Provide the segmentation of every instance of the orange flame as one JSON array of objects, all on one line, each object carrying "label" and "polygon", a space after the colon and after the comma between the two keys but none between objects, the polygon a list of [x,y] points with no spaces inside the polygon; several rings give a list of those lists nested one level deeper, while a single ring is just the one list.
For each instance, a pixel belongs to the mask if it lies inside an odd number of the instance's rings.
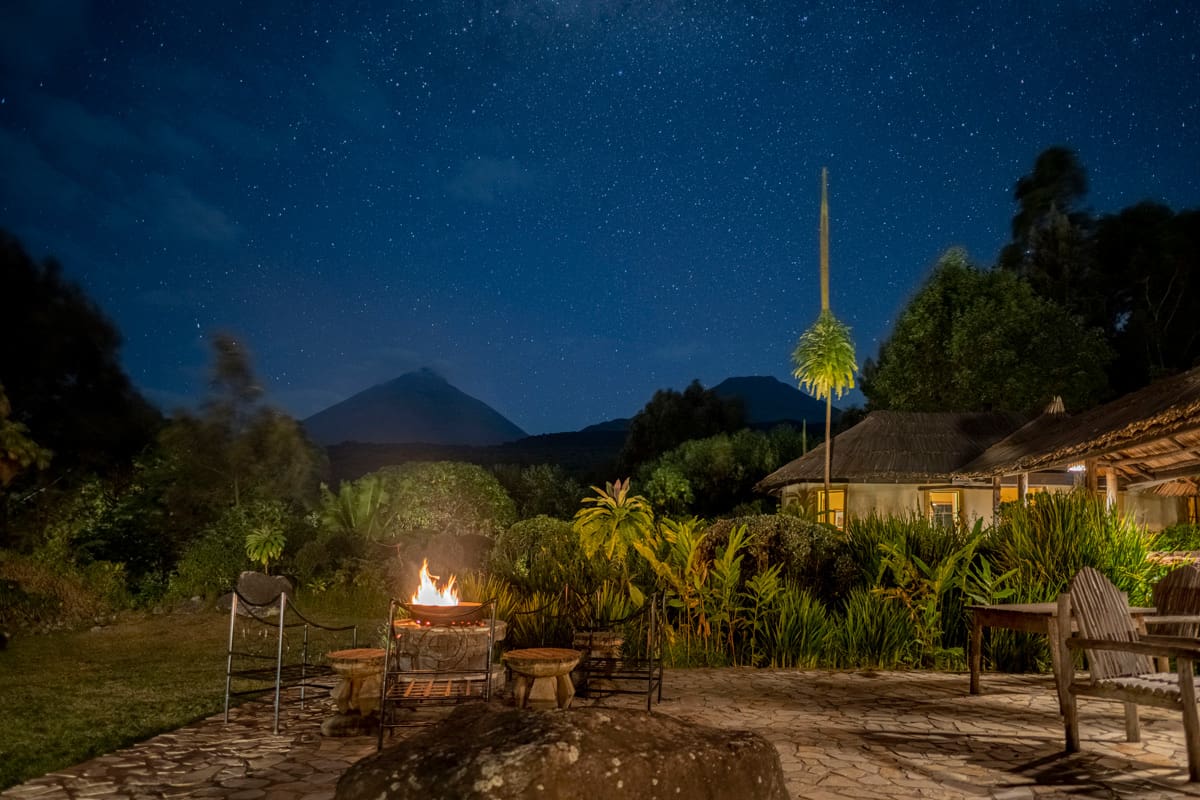
[{"label": "orange flame", "polygon": [[454,606],[459,604],[459,597],[455,584],[456,580],[455,576],[450,576],[443,588],[439,590],[434,582],[440,576],[430,576],[428,569],[427,559],[425,559],[420,570],[420,582],[418,590],[412,596],[410,602],[423,605]]}]

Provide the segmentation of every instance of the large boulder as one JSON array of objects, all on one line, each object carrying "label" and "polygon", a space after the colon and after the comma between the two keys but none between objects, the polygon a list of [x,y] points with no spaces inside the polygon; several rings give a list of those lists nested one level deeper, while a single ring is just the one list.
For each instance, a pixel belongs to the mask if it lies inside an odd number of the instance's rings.
[{"label": "large boulder", "polygon": [[283,576],[273,576],[253,571],[245,571],[240,574],[237,585],[237,592],[248,602],[257,606],[276,605],[280,595],[286,592],[290,598],[294,596],[294,589],[291,581]]},{"label": "large boulder", "polygon": [[337,783],[336,800],[457,800],[588,796],[589,800],[676,798],[702,799],[735,798],[788,799],[778,753],[767,740],[751,732],[717,729],[680,721],[665,715],[622,709],[585,708],[559,712],[542,712],[475,704],[457,708],[441,722],[350,768]]},{"label": "large boulder", "polygon": [[[254,607],[258,612],[278,613],[280,594],[287,592],[290,603],[294,596],[294,585],[286,576],[273,576],[254,571],[243,571],[239,576],[235,591],[242,596],[244,601]],[[216,606],[219,610],[226,611],[231,607],[233,593],[228,593],[218,598]],[[248,613],[243,607],[242,613]]]}]

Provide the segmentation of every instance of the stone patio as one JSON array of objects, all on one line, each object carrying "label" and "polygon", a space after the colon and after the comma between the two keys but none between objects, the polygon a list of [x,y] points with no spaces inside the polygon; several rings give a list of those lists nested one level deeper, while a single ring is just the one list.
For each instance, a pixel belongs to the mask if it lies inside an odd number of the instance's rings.
[{"label": "stone patio", "polygon": [[[1200,787],[1187,784],[1182,725],[1177,715],[1142,707],[1143,742],[1126,744],[1119,704],[1081,701],[1083,753],[1062,756],[1062,734],[1051,677],[984,675],[982,695],[969,695],[966,674],[703,669],[667,671],[663,701],[655,712],[715,726],[756,730],[777,747],[793,798],[1035,798],[1052,797],[1119,798],[1200,797]],[[270,704],[256,701],[235,710],[226,726],[218,716],[0,792],[2,798],[124,798],[217,797],[235,800],[329,800],[340,775],[350,764],[375,751],[373,737],[325,738],[319,734],[320,722],[334,711],[331,699],[320,698],[301,711],[295,698],[285,704],[280,736],[270,734]],[[638,707],[642,700],[628,696],[605,699],[603,705]],[[419,727],[400,734],[419,737]]]}]

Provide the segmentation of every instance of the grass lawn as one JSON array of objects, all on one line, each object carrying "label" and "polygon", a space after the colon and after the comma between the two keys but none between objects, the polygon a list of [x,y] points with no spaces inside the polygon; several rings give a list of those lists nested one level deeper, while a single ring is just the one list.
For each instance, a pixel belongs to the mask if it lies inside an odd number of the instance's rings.
[{"label": "grass lawn", "polygon": [[131,616],[101,630],[16,636],[0,654],[0,697],[4,711],[0,718],[0,788],[106,753],[218,711],[223,703],[228,616],[212,612],[208,613]]},{"label": "grass lawn", "polygon": [[[67,767],[220,711],[223,705],[229,616],[212,611],[158,615],[127,614],[117,623],[96,631],[64,632],[42,635],[17,635],[0,654],[0,790],[33,777]],[[314,619],[332,624],[360,622],[360,636],[371,635],[361,623],[383,625],[387,600],[380,611],[373,606],[362,615],[357,608],[332,608]]]}]

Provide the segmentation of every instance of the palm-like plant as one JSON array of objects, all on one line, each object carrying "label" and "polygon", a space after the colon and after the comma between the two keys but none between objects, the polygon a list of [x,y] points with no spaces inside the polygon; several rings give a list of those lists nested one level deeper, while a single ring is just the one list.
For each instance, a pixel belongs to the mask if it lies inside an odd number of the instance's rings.
[{"label": "palm-like plant", "polygon": [[390,514],[391,497],[379,475],[368,475],[355,482],[345,481],[339,487],[336,495],[323,484],[321,488],[322,496],[322,506],[319,513],[322,526],[328,531],[345,534],[364,540],[375,540],[386,538]]},{"label": "palm-like plant", "polygon": [[[647,539],[654,532],[654,517],[651,505],[643,496],[630,494],[630,480],[606,484],[605,489],[591,487],[596,494],[583,499],[584,506],[574,516],[573,527],[580,537],[581,546],[589,558],[599,553],[621,570],[623,576],[628,577],[627,556],[634,543]],[[630,584],[631,596],[639,606],[643,594]]]},{"label": "palm-like plant", "polygon": [[823,310],[814,325],[802,334],[792,356],[794,368],[793,374],[799,381],[801,387],[826,403],[825,432],[824,479],[825,514],[829,514],[831,482],[831,415],[833,394],[840,396],[855,386],[854,377],[857,365],[850,329],[828,310]]},{"label": "palm-like plant", "polygon": [[800,386],[815,396],[826,401],[824,479],[825,514],[830,515],[831,427],[832,396],[835,392],[839,397],[846,391],[855,387],[854,374],[858,368],[849,328],[834,316],[829,306],[828,209],[826,181],[828,172],[823,169],[820,226],[821,313],[815,323],[802,334],[792,356],[794,369],[793,374],[800,382]]}]

